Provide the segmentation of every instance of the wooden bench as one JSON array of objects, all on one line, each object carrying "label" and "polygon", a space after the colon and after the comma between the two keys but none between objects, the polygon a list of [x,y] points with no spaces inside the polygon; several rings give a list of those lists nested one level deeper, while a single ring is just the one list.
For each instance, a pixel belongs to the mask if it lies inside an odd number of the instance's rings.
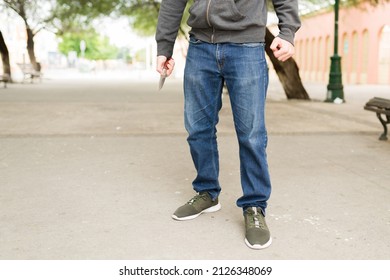
[{"label": "wooden bench", "polygon": [[[34,80],[35,79],[39,79],[40,83],[43,74],[42,73],[40,70],[38,71],[33,68],[32,64],[18,63],[18,65],[22,72],[24,77],[23,76],[23,81],[28,80],[30,80],[32,84]],[[39,67],[40,69],[40,65],[38,63]]]},{"label": "wooden bench", "polygon": [[375,97],[371,99],[365,104],[364,109],[367,110],[375,112],[380,122],[383,126],[384,127],[384,131],[379,138],[379,140],[387,140],[387,126],[390,122],[390,100],[382,98]]},{"label": "wooden bench", "polygon": [[3,82],[4,86],[4,88],[7,88],[7,84],[10,80],[9,75],[7,74],[3,74],[5,75],[0,75],[0,82]]}]

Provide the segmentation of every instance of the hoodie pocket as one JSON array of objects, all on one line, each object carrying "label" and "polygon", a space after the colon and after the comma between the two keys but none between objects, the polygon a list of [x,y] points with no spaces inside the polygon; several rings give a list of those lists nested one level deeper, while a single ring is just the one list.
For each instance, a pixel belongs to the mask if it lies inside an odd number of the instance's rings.
[{"label": "hoodie pocket", "polygon": [[189,12],[190,16],[187,22],[188,25],[194,28],[205,28],[210,27],[208,23],[207,15],[207,11],[209,3],[209,1],[207,0],[195,0],[192,6],[190,7]]},{"label": "hoodie pocket", "polygon": [[218,29],[227,30],[225,29],[233,30],[237,30],[244,29],[244,26],[240,25],[238,22],[244,19],[246,16],[240,12],[236,5],[235,0],[211,0],[212,2],[209,8],[208,14],[211,25]]},{"label": "hoodie pocket", "polygon": [[238,24],[239,21],[243,20],[246,16],[240,12],[236,5],[235,0],[195,0],[193,4],[189,10],[190,15],[187,24],[194,28],[203,28],[214,27],[221,30],[242,30],[246,28],[242,24]]}]

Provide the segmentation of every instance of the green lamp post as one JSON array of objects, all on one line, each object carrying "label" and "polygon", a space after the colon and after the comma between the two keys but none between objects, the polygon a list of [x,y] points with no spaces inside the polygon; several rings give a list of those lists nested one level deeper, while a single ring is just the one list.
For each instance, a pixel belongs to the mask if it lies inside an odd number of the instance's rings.
[{"label": "green lamp post", "polygon": [[329,78],[329,83],[327,86],[327,95],[326,102],[335,102],[340,103],[345,102],[343,88],[342,79],[341,62],[341,58],[338,54],[338,29],[339,7],[339,0],[335,0],[335,9],[334,44],[334,53],[331,58],[331,62]]}]

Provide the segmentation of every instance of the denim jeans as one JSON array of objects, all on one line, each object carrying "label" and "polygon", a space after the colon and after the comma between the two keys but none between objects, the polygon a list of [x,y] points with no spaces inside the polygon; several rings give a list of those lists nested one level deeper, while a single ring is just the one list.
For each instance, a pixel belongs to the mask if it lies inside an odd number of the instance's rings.
[{"label": "denim jeans", "polygon": [[222,90],[224,81],[228,89],[233,115],[234,124],[239,144],[240,172],[243,195],[237,201],[237,206],[244,208],[253,206],[260,207],[265,211],[271,191],[271,186],[266,153],[267,139],[267,133],[265,125],[264,112],[266,93],[268,85],[268,70],[265,58],[264,43],[249,43],[245,44],[227,43],[210,44],[191,37],[186,62],[184,82],[185,105],[184,103],[185,127],[189,135],[187,139],[189,144],[192,158],[198,175],[193,182],[193,187],[196,192],[202,192],[207,191],[213,199],[217,198],[221,190],[219,182],[219,157],[217,143],[216,126],[219,120],[218,114],[222,106]]}]

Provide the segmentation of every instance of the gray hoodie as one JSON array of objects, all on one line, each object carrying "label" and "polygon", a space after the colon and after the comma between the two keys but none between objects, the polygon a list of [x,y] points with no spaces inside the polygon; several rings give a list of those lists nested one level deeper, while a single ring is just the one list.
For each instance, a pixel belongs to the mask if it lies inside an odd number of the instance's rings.
[{"label": "gray hoodie", "polygon": [[[226,42],[239,43],[264,42],[266,22],[267,22],[267,0],[194,0],[193,5],[189,8],[190,16],[187,23],[191,28],[190,34],[200,40],[210,43],[222,43]],[[171,58],[175,41],[181,21],[184,10],[188,0],[162,0],[158,20],[156,39],[158,47],[157,51],[159,55],[163,55]],[[280,30],[279,37],[288,41],[293,44],[295,32],[300,28],[300,20],[298,14],[298,0],[272,0],[277,15],[279,19],[278,25]]]}]

